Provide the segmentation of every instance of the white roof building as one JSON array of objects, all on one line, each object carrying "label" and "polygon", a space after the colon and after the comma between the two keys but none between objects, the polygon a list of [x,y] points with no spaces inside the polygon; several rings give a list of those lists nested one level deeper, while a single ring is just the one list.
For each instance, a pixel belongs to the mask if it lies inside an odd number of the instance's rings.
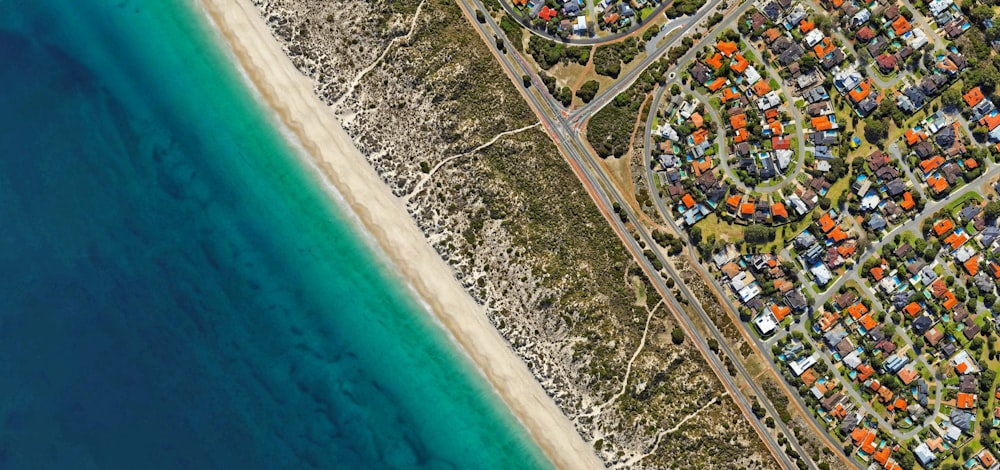
[{"label": "white roof building", "polygon": [[807,46],[807,47],[811,48],[820,42],[821,42],[824,37],[823,33],[820,29],[816,28],[809,32],[803,39]]},{"label": "white roof building", "polygon": [[777,324],[774,317],[769,312],[758,316],[753,322],[762,336],[767,336],[773,333],[777,328]]},{"label": "white roof building", "polygon": [[744,72],[744,77],[746,80],[748,85],[752,85],[761,79],[759,72],[751,65],[746,68]]},{"label": "white roof building", "polygon": [[795,376],[797,377],[799,376],[811,367],[817,363],[818,359],[818,353],[813,353],[810,357],[802,358],[797,361],[793,361],[789,363],[789,366]]}]

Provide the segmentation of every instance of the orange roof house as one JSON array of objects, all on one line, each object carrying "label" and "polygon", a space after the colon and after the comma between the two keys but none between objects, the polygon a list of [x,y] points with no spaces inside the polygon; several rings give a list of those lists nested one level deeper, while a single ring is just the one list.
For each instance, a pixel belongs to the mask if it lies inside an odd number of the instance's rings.
[{"label": "orange roof house", "polygon": [[872,318],[870,314],[866,314],[857,321],[868,331],[871,331],[878,326],[878,322]]},{"label": "orange roof house", "polygon": [[912,27],[908,20],[904,16],[900,15],[891,24],[895,34],[897,37],[902,35],[910,31]]},{"label": "orange roof house", "polygon": [[920,166],[922,170],[925,174],[930,172],[942,165],[945,161],[940,155],[936,155],[929,159],[920,162]]},{"label": "orange roof house", "polygon": [[945,177],[941,176],[931,176],[927,178],[928,185],[929,184],[936,194],[941,192],[945,190],[950,186]]},{"label": "orange roof house", "polygon": [[842,241],[848,237],[847,233],[845,232],[838,226],[832,231],[828,234],[829,238],[837,242]]},{"label": "orange roof house", "polygon": [[[897,372],[898,376],[905,385],[908,385],[914,381],[919,375],[916,369],[912,367],[905,367]],[[903,406],[905,408],[905,402]]]},{"label": "orange roof house", "polygon": [[979,256],[974,256],[962,264],[970,276],[974,276],[978,273],[979,265]]},{"label": "orange roof house", "polygon": [[926,138],[926,133],[922,132],[915,131],[914,129],[908,129],[904,134],[908,146],[912,146],[917,143]]},{"label": "orange roof house", "polygon": [[689,209],[695,206],[696,202],[694,198],[690,195],[692,194],[686,193],[682,198],[682,202],[685,206],[685,207]]},{"label": "orange roof house", "polygon": [[848,307],[847,310],[848,314],[855,320],[859,319],[864,314],[868,313],[868,309],[860,302],[855,304]]},{"label": "orange roof house", "polygon": [[754,212],[754,204],[750,202],[748,202],[741,205],[741,214],[745,216],[749,216],[753,214]]},{"label": "orange roof house", "polygon": [[830,232],[836,225],[829,213],[825,213],[818,221],[823,232],[826,233]]},{"label": "orange roof house", "polygon": [[772,216],[777,218],[788,219],[788,214],[785,207],[783,203],[779,202],[772,204],[771,209]]},{"label": "orange roof house", "polygon": [[701,114],[696,112],[692,114],[690,118],[695,128],[700,128],[704,124],[704,120]]},{"label": "orange roof house", "polygon": [[934,224],[933,227],[934,232],[939,236],[943,235],[948,232],[954,228],[953,222],[949,219],[941,219]]},{"label": "orange roof house", "polygon": [[779,306],[773,303],[770,308],[771,313],[774,315],[775,319],[779,322],[783,321],[788,314],[791,313],[791,308],[786,306]]},{"label": "orange roof house", "polygon": [[774,135],[779,135],[783,134],[783,127],[780,121],[773,121],[775,122],[771,122],[768,126],[773,136]]},{"label": "orange roof house", "polygon": [[822,41],[813,47],[813,51],[818,58],[822,59],[832,52],[836,47],[833,42],[829,37],[824,37]]},{"label": "orange roof house", "polygon": [[753,90],[757,96],[762,96],[766,94],[771,91],[771,88],[767,81],[763,80],[760,80],[753,85]]},{"label": "orange roof house", "polygon": [[799,27],[800,31],[804,34],[809,32],[815,28],[815,23],[809,20],[803,19],[800,23]]},{"label": "orange roof house", "polygon": [[822,131],[829,130],[833,128],[833,124],[827,116],[819,116],[811,118],[811,126],[814,130],[818,131]]},{"label": "orange roof house", "polygon": [[692,133],[692,139],[695,144],[699,144],[706,141],[708,136],[709,130],[702,128]]},{"label": "orange roof house", "polygon": [[870,269],[871,275],[872,273],[873,278],[876,282],[882,280],[884,276],[884,270],[881,266],[877,266]]},{"label": "orange roof house", "polygon": [[776,108],[772,108],[764,112],[765,118],[768,122],[770,122],[776,120],[779,114],[777,109]]},{"label": "orange roof house", "polygon": [[890,403],[894,395],[891,389],[887,387],[881,387],[878,391],[879,397],[879,401],[883,403]]},{"label": "orange roof house", "polygon": [[607,25],[609,25],[614,23],[619,20],[620,16],[618,13],[613,13],[611,14],[603,17],[603,22]]},{"label": "orange roof house", "polygon": [[956,401],[956,406],[961,409],[973,409],[976,405],[976,395],[968,393],[958,393]]},{"label": "orange roof house", "polygon": [[978,161],[973,158],[969,158],[964,161],[965,168],[970,169],[974,169],[978,167],[979,165]]},{"label": "orange roof house", "polygon": [[980,124],[986,126],[990,131],[997,127],[1000,123],[1000,113],[992,114],[992,113],[980,119]]},{"label": "orange roof house", "polygon": [[972,107],[978,104],[985,98],[979,86],[977,86],[966,93],[963,97],[968,106]]},{"label": "orange roof house", "polygon": [[706,85],[708,89],[713,92],[717,91],[723,87],[726,83],[726,79],[722,77],[719,77]]},{"label": "orange roof house", "polygon": [[970,238],[964,232],[960,233],[954,232],[944,239],[945,243],[949,244],[953,250],[957,249],[966,242]]},{"label": "orange roof house", "polygon": [[968,369],[968,365],[965,361],[958,363],[956,366],[956,371],[961,374],[964,374]]},{"label": "orange roof house", "polygon": [[817,379],[811,367],[803,373],[800,378],[807,386],[811,386],[812,384],[816,382]]},{"label": "orange roof house", "polygon": [[764,32],[764,36],[765,36],[768,43],[775,41],[779,37],[781,36],[780,32],[775,28],[770,28]]},{"label": "orange roof house", "polygon": [[737,129],[735,135],[734,141],[737,143],[744,142],[748,140],[749,132],[745,129]]},{"label": "orange roof house", "polygon": [[953,309],[959,303],[957,299],[953,293],[949,289],[944,295],[944,302],[942,303],[942,307],[949,310]]},{"label": "orange roof house", "polygon": [[881,387],[881,386],[878,380],[872,380],[872,381],[869,385],[869,387],[872,391],[877,392]]},{"label": "orange roof house", "polygon": [[538,16],[546,21],[550,21],[550,20],[558,15],[558,10],[547,7],[549,6],[544,6],[540,12]]},{"label": "orange roof house", "polygon": [[837,251],[843,258],[848,258],[854,254],[856,248],[854,244],[844,244],[837,247]]},{"label": "orange roof house", "polygon": [[858,379],[860,382],[864,382],[874,374],[874,368],[870,365],[865,363],[858,366],[857,371],[859,372]]},{"label": "orange roof house", "polygon": [[724,55],[727,57],[733,56],[731,55],[736,52],[738,48],[736,43],[731,41],[721,41],[716,44],[716,48]]},{"label": "orange roof house", "polygon": [[992,453],[987,449],[983,449],[976,458],[979,459],[979,463],[983,464],[983,468],[992,468],[997,463],[997,459],[994,458]]},{"label": "orange roof house", "polygon": [[869,96],[871,90],[871,86],[868,80],[861,82],[855,89],[853,89],[849,92],[849,96],[854,103],[858,103],[863,100]]},{"label": "orange roof house", "polygon": [[732,70],[738,73],[742,73],[746,70],[749,65],[748,60],[741,54],[736,54],[733,61],[730,66],[731,70]]},{"label": "orange roof house", "polygon": [[855,446],[860,446],[864,440],[868,435],[871,431],[859,426],[854,429],[851,434],[851,438]]},{"label": "orange roof house", "polygon": [[990,451],[985,449],[978,454],[977,458],[980,462],[984,468],[988,469],[993,467],[996,463],[996,460]]},{"label": "orange roof house", "polygon": [[742,198],[740,194],[735,194],[726,199],[728,209],[735,212],[739,207]]},{"label": "orange roof house", "polygon": [[876,461],[884,466],[888,461],[888,459],[891,453],[891,448],[888,444],[876,452],[873,457]]},{"label": "orange roof house", "polygon": [[934,298],[939,298],[947,292],[948,292],[948,288],[943,279],[939,278],[930,285],[932,294]]},{"label": "orange roof house", "polygon": [[921,309],[920,305],[916,302],[912,302],[907,305],[903,310],[912,317],[916,317],[915,316],[920,313]]},{"label": "orange roof house", "polygon": [[722,90],[722,102],[724,103],[735,99],[739,99],[740,97],[739,93],[735,92],[732,87],[729,87]]},{"label": "orange roof house", "polygon": [[905,210],[909,210],[915,207],[915,202],[910,192],[906,191],[903,195],[903,200],[899,207]]},{"label": "orange roof house", "polygon": [[706,65],[710,66],[715,70],[721,69],[722,65],[722,54],[716,53],[709,58],[705,60]]},{"label": "orange roof house", "polygon": [[861,446],[861,450],[865,453],[870,455],[874,453],[875,449],[874,445],[874,441],[876,437],[876,432],[869,432]]},{"label": "orange roof house", "polygon": [[993,272],[994,277],[998,280],[1000,280],[1000,265],[995,262],[991,261],[989,266]]},{"label": "orange roof house", "polygon": [[821,317],[820,322],[821,330],[825,332],[829,330],[833,326],[840,320],[840,316],[836,312],[831,311],[827,312]]},{"label": "orange roof house", "polygon": [[747,126],[746,118],[746,114],[736,114],[738,115],[731,116],[730,119],[731,126],[735,129],[741,129]]}]

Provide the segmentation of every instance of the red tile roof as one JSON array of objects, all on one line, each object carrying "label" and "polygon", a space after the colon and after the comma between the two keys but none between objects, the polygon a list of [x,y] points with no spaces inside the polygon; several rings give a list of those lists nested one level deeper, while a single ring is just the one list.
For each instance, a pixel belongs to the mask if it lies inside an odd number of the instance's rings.
[{"label": "red tile roof", "polygon": [[985,98],[979,86],[977,86],[966,93],[963,97],[968,106],[972,107],[975,106]]}]

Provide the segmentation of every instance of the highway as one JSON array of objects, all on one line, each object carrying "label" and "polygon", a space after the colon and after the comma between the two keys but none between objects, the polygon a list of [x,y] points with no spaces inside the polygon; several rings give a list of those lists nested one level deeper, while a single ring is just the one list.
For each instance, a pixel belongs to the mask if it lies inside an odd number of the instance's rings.
[{"label": "highway", "polygon": [[[642,71],[694,27],[698,20],[714,9],[722,0],[712,0],[687,23],[680,34],[660,47],[656,55],[647,57],[640,66],[633,70],[589,105],[578,110],[573,118],[562,112],[562,107],[546,94],[539,78],[517,53],[504,34],[489,15],[482,24],[475,20],[475,10],[484,8],[479,0],[460,0],[459,5],[526,99],[605,217],[670,308],[688,338],[693,341],[752,426],[781,466],[788,469],[798,468],[782,449],[774,437],[751,412],[752,403],[729,375],[718,356],[709,350],[706,339],[698,332],[693,321],[666,285],[626,226],[610,209],[615,202],[626,211],[627,219],[634,224],[646,246],[657,246],[651,235],[638,223],[639,219],[605,174],[598,167],[596,158],[579,132],[581,125],[613,96],[630,85]],[[809,468],[817,468],[795,439],[794,434],[778,417],[777,412],[753,378],[745,369],[695,297],[682,282],[677,282],[678,289],[719,344],[725,354],[732,358],[738,373],[768,413],[776,418],[777,430],[786,436],[790,448],[800,455]],[[702,39],[701,43],[711,42],[721,29],[749,8],[750,4],[746,3],[727,16],[728,20]],[[656,252],[671,277],[681,279],[661,253]],[[529,76],[534,87],[522,89],[521,76]],[[501,38],[508,53],[499,51],[492,36]],[[693,48],[684,56],[693,56]]]}]

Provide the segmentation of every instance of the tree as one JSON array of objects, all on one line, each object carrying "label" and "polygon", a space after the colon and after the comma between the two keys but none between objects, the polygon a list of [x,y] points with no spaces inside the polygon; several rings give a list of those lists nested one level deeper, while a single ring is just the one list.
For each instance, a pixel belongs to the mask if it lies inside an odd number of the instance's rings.
[{"label": "tree", "polygon": [[1000,201],[994,201],[987,203],[984,209],[984,215],[987,220],[996,220],[1000,215]]},{"label": "tree", "polygon": [[981,3],[971,9],[968,14],[969,18],[981,26],[985,21],[993,18],[993,11],[992,7],[983,3]]},{"label": "tree", "polygon": [[702,237],[701,229],[697,226],[692,226],[689,231],[690,238],[692,245],[697,245],[701,243]]},{"label": "tree", "polygon": [[483,23],[485,23],[485,17],[484,13],[480,10],[477,9],[476,12],[477,21],[482,24]]},{"label": "tree", "polygon": [[958,106],[962,102],[962,98],[961,91],[956,87],[951,87],[944,92],[941,96],[941,100],[944,105],[953,107]]},{"label": "tree", "polygon": [[820,207],[825,211],[825,210],[829,210],[831,206],[831,201],[829,198],[825,197],[821,197],[818,202],[819,202]]},{"label": "tree", "polygon": [[577,96],[585,103],[589,103],[596,95],[600,87],[599,83],[595,80],[589,80],[584,83],[581,86],[576,92],[576,96]]},{"label": "tree", "polygon": [[678,345],[682,344],[685,338],[684,331],[679,327],[674,327],[671,333],[671,339],[674,344]]},{"label": "tree", "polygon": [[879,145],[888,135],[888,126],[884,121],[872,119],[867,119],[865,122],[864,134],[867,141],[874,145]]}]

